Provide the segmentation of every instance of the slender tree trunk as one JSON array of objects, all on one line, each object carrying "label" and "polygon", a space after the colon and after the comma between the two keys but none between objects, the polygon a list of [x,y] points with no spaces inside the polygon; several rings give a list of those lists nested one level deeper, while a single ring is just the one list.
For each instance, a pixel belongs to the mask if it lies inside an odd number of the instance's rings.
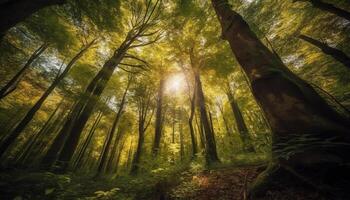
[{"label": "slender tree trunk", "polygon": [[180,115],[179,120],[180,120],[179,123],[179,129],[180,145],[180,160],[183,161],[184,161],[185,155],[184,141],[183,136],[183,128],[182,119],[182,115]]},{"label": "slender tree trunk", "polygon": [[[271,126],[273,133],[273,160],[279,165],[273,165],[261,176],[264,177],[256,183],[254,192],[258,192],[266,188],[266,183],[272,183],[273,178],[282,179],[278,174],[281,170],[300,169],[310,169],[314,174],[321,173],[316,178],[329,177],[342,179],[345,175],[338,170],[333,170],[341,164],[349,163],[350,157],[348,145],[341,145],[350,143],[349,132],[349,122],[333,110],[327,104],[311,86],[291,72],[257,37],[252,31],[249,26],[240,15],[232,10],[226,0],[211,0],[222,27],[222,38],[228,41],[235,56],[247,75],[251,84],[253,94],[257,101],[261,106]],[[291,145],[295,145],[299,145],[299,149],[295,151],[290,150]],[[313,140],[301,140],[301,138],[309,138]],[[330,144],[321,143],[325,141],[331,141]],[[305,176],[310,176],[310,172],[302,175]],[[323,178],[322,182],[326,182]]]},{"label": "slender tree trunk", "polygon": [[119,129],[118,128],[118,132],[115,138],[113,146],[111,152],[111,154],[108,160],[106,167],[106,172],[109,173],[110,173],[115,170],[112,169],[115,168],[113,161],[116,159],[115,156],[117,153],[120,154],[118,153],[120,152],[116,152],[118,147],[119,147],[120,143],[120,139],[121,141],[123,134],[124,136],[123,130]]},{"label": "slender tree trunk", "polygon": [[155,135],[154,142],[152,150],[153,156],[157,156],[159,151],[161,138],[162,134],[163,120],[163,115],[162,111],[163,105],[163,99],[165,82],[164,78],[161,78],[158,91],[157,107],[156,114],[155,131]]},{"label": "slender tree trunk", "polygon": [[65,3],[65,0],[34,0],[30,1],[24,0],[10,0],[0,5],[0,20],[1,18],[0,27],[0,32],[1,38],[9,29],[13,27],[18,23],[23,21],[31,15],[39,10],[49,6],[56,5],[60,5]]},{"label": "slender tree trunk", "polygon": [[319,41],[305,35],[300,35],[299,38],[317,47],[322,50],[322,52],[332,57],[336,60],[340,62],[349,69],[350,69],[350,57],[346,55],[343,51],[340,50],[329,46],[325,43]]},{"label": "slender tree trunk", "polygon": [[197,105],[199,109],[200,113],[201,122],[203,127],[205,139],[206,161],[208,165],[210,165],[216,162],[220,162],[220,161],[218,157],[216,148],[214,132],[213,134],[208,117],[205,103],[205,99],[200,78],[199,72],[198,72],[196,73],[195,74],[195,78],[197,89]]},{"label": "slender tree trunk", "polygon": [[21,153],[16,162],[16,163],[21,164],[23,164],[24,160],[25,160],[32,150],[33,146],[37,143],[37,141],[42,135],[49,126],[53,118],[62,105],[64,101],[64,99],[62,99],[60,103],[56,106],[56,108],[52,113],[48,119],[38,133],[35,134],[26,144],[21,152]]},{"label": "slender tree trunk", "polygon": [[139,137],[135,154],[131,165],[131,169],[130,173],[133,175],[137,174],[139,170],[141,157],[141,154],[144,141],[144,132],[143,130],[139,128]]},{"label": "slender tree trunk", "polygon": [[95,42],[95,40],[93,40],[93,41],[81,49],[81,50],[70,62],[62,73],[57,77],[56,78],[50,86],[44,93],[31,109],[30,109],[22,120],[10,134],[1,146],[0,149],[0,157],[8,148],[16,139],[26,127],[33,118],[34,116],[41,107],[44,102],[47,98],[57,86],[65,77],[68,73],[71,68],[84,54]]},{"label": "slender tree trunk", "polygon": [[193,92],[192,98],[190,99],[191,107],[190,116],[188,120],[189,127],[190,131],[191,140],[192,148],[192,154],[191,158],[193,159],[195,158],[197,153],[198,153],[196,137],[195,138],[195,133],[193,125],[193,120],[195,115],[195,111],[196,93],[196,87],[195,85]]},{"label": "slender tree trunk", "polygon": [[62,172],[66,171],[70,161],[78,144],[82,131],[86,124],[100,96],[107,85],[108,81],[112,76],[114,71],[123,58],[126,53],[127,48],[132,44],[128,41],[124,41],[120,47],[112,57],[112,58],[107,61],[102,68],[90,83],[87,88],[84,94],[84,98],[81,99],[76,106],[73,111],[75,114],[74,118],[66,122],[65,126],[72,127],[63,131],[67,131],[68,137],[60,154],[58,159],[59,167]]},{"label": "slender tree trunk", "polygon": [[345,19],[349,21],[350,21],[350,12],[347,11],[343,9],[336,7],[332,4],[324,2],[321,0],[293,0],[296,1],[306,1],[310,2],[313,6],[324,11],[326,11],[336,15]]},{"label": "slender tree trunk", "polygon": [[114,171],[117,175],[119,167],[120,163],[121,154],[124,148],[125,142],[125,140],[123,140],[120,145],[117,156],[116,157],[116,158]]},{"label": "slender tree trunk", "polygon": [[113,138],[115,133],[121,117],[124,110],[124,108],[126,100],[126,96],[130,86],[131,82],[131,77],[128,82],[121,101],[119,109],[117,113],[111,129],[109,133],[109,137],[107,139],[105,151],[102,154],[101,160],[98,166],[97,172],[97,176],[98,176],[103,173],[107,163],[107,159],[110,153],[110,150]]},{"label": "slender tree trunk", "polygon": [[75,169],[79,169],[81,167],[82,161],[89,145],[90,144],[91,144],[92,139],[97,128],[103,116],[103,114],[101,110],[97,115],[96,119],[92,125],[91,129],[89,131],[86,139],[82,145],[82,147],[79,152],[76,160],[74,165],[75,167]]},{"label": "slender tree trunk", "polygon": [[[41,161],[40,166],[40,168],[45,169],[50,169],[56,160],[59,153],[67,137],[67,131],[62,131],[62,130],[71,128],[68,126],[63,126],[61,131],[57,134],[45,155]],[[73,109],[76,104],[77,103],[74,103],[68,114],[68,116],[66,120],[71,120],[73,114]]]},{"label": "slender tree trunk", "polygon": [[38,49],[36,49],[19,72],[0,90],[0,100],[8,95],[13,92],[16,88],[18,84],[21,80],[25,74],[25,73],[27,70],[36,59],[48,48],[48,44],[47,43],[43,43]]},{"label": "slender tree trunk", "polygon": [[255,152],[254,148],[251,142],[252,142],[249,133],[248,129],[245,122],[241,111],[234,97],[230,88],[229,88],[227,92],[227,96],[229,100],[233,115],[235,120],[236,126],[243,144],[243,150],[247,152]]}]

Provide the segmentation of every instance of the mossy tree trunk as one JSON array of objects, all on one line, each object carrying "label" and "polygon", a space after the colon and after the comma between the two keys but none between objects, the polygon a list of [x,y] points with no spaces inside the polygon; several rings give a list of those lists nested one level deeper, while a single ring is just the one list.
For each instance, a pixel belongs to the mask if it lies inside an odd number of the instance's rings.
[{"label": "mossy tree trunk", "polygon": [[[334,178],[343,178],[344,174],[334,168],[348,163],[350,158],[349,149],[349,122],[333,110],[320,96],[311,86],[291,72],[281,61],[278,57],[265,46],[263,44],[252,31],[249,26],[239,14],[232,10],[227,0],[212,0],[212,3],[222,27],[222,37],[229,42],[231,49],[239,63],[248,77],[251,84],[252,91],[254,96],[264,112],[273,132],[273,160],[279,166],[286,166],[293,169],[313,169],[311,174],[320,172],[316,178],[321,179],[321,181],[328,182],[325,178],[326,176]],[[276,169],[264,174],[265,180],[269,180],[269,177],[277,174]],[[262,184],[258,184],[255,191],[257,191]],[[305,176],[311,176],[306,172]]]}]

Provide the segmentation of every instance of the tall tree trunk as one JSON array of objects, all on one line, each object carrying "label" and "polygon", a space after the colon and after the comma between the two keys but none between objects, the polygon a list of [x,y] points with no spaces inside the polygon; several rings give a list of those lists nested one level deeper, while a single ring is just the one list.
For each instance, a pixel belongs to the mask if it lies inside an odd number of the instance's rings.
[{"label": "tall tree trunk", "polygon": [[133,161],[132,161],[130,174],[135,175],[138,173],[140,165],[142,150],[142,149],[144,142],[145,133],[151,121],[153,114],[153,109],[151,114],[149,113],[151,104],[151,95],[150,91],[147,91],[145,96],[141,97],[139,97],[138,108],[138,134],[139,136],[136,151],[134,155]]},{"label": "tall tree trunk", "polygon": [[156,115],[155,130],[155,135],[154,142],[152,150],[153,156],[157,156],[157,155],[159,151],[161,138],[162,134],[163,120],[163,112],[162,114],[163,102],[164,91],[165,81],[163,77],[162,77],[160,81],[158,92],[157,105]]},{"label": "tall tree trunk", "polygon": [[182,115],[182,111],[181,109],[179,120],[179,129],[180,145],[180,160],[183,161],[184,161],[185,155],[184,139],[183,138],[183,130]]},{"label": "tall tree trunk", "polygon": [[[61,131],[65,129],[67,129],[66,130],[70,128],[69,126],[63,126],[59,133],[57,134],[49,148],[45,155],[41,161],[40,166],[40,168],[45,169],[50,169],[56,160],[58,155],[58,154],[62,148],[63,145],[67,137],[67,131]],[[74,115],[73,110],[77,103],[74,103],[68,114],[68,116],[66,120],[71,120],[73,113]]]},{"label": "tall tree trunk", "polygon": [[121,154],[124,148],[125,144],[125,140],[123,140],[123,142],[122,140],[119,148],[118,151],[116,158],[114,171],[117,175],[119,167],[121,158]]},{"label": "tall tree trunk", "polygon": [[25,73],[27,70],[36,59],[48,48],[48,44],[47,43],[43,43],[39,48],[35,50],[25,64],[17,74],[0,90],[0,100],[8,95],[13,92],[16,88],[18,84],[25,74]]},{"label": "tall tree trunk", "polygon": [[47,98],[57,86],[65,77],[68,73],[71,68],[84,54],[95,42],[95,40],[89,43],[89,44],[82,48],[80,52],[74,56],[74,57],[70,62],[62,73],[58,76],[56,78],[50,86],[44,93],[40,98],[28,112],[22,120],[10,134],[3,143],[0,148],[0,158],[3,154],[8,148],[16,139],[26,127],[33,118],[36,113],[41,107],[44,102]]},{"label": "tall tree trunk", "polygon": [[300,35],[299,38],[317,47],[322,50],[322,52],[332,57],[336,60],[340,62],[349,69],[350,69],[350,57],[346,55],[343,51],[340,50],[329,46],[325,43],[324,43],[312,38],[305,35]]},{"label": "tall tree trunk", "polygon": [[31,15],[43,8],[54,5],[60,5],[65,3],[65,0],[34,0],[30,1],[24,0],[10,0],[2,4],[0,4],[0,20],[1,18],[0,27],[0,40],[10,28],[14,27],[16,24],[23,21]]},{"label": "tall tree trunk", "polygon": [[97,172],[97,176],[101,175],[103,173],[107,163],[107,159],[110,153],[110,150],[113,138],[116,131],[116,129],[118,125],[123,112],[124,112],[124,108],[126,100],[126,96],[130,86],[131,82],[131,77],[128,81],[127,86],[122,97],[119,109],[113,122],[112,127],[109,133],[109,137],[107,139],[106,147],[104,152],[102,152],[102,155],[101,160],[98,166]]},{"label": "tall tree trunk", "polygon": [[98,100],[106,86],[109,80],[112,76],[114,71],[123,58],[126,53],[126,51],[131,44],[128,40],[125,40],[120,47],[112,57],[108,60],[90,83],[85,91],[84,96],[78,103],[73,110],[74,116],[71,120],[68,120],[64,126],[71,127],[68,129],[62,129],[62,131],[67,131],[68,138],[67,139],[57,161],[62,172],[66,170],[77,146],[83,129],[85,127],[86,123],[91,115],[94,108]]},{"label": "tall tree trunk", "polygon": [[[344,164],[349,162],[349,146],[340,144],[349,144],[350,140],[349,135],[349,122],[333,110],[327,104],[311,86],[291,72],[257,37],[252,31],[249,26],[240,15],[232,10],[227,0],[211,0],[222,27],[222,33],[223,39],[227,40],[237,60],[240,64],[247,75],[251,84],[253,94],[257,101],[261,106],[271,126],[273,133],[273,161],[279,165],[273,165],[261,175],[261,179],[256,183],[254,192],[258,192],[264,190],[268,183],[272,183],[273,178],[282,180],[278,173],[282,170],[291,169],[297,170],[303,168],[312,170],[312,174],[319,173],[317,178],[321,179],[327,176],[335,178],[343,178],[339,171],[330,169],[333,167],[339,167],[339,163]],[[289,151],[292,144],[298,144],[299,148],[295,151]],[[329,144],[318,145],[327,140],[332,142]],[[311,176],[307,172],[304,176]],[[309,138],[309,140],[300,138]]]},{"label": "tall tree trunk", "polygon": [[52,113],[48,119],[38,133],[37,133],[31,138],[27,142],[24,147],[21,153],[16,162],[16,163],[21,164],[23,164],[24,160],[25,160],[32,150],[33,146],[37,143],[37,141],[42,135],[49,126],[51,122],[51,121],[56,114],[57,112],[60,108],[64,101],[64,99],[62,99],[60,103],[56,106],[56,108]]},{"label": "tall tree trunk", "polygon": [[218,157],[216,148],[214,132],[213,134],[208,117],[207,112],[205,101],[205,99],[200,78],[199,72],[197,72],[196,74],[195,72],[195,77],[197,92],[197,104],[198,108],[199,108],[201,121],[203,128],[205,139],[205,150],[206,156],[205,154],[207,164],[210,165],[217,162],[221,162],[220,161]]},{"label": "tall tree trunk", "polygon": [[193,90],[193,94],[190,100],[191,108],[190,112],[190,116],[188,120],[189,127],[190,131],[191,140],[192,148],[192,153],[191,158],[193,159],[195,158],[197,153],[198,153],[197,145],[197,141],[195,135],[195,133],[193,125],[193,120],[195,116],[195,111],[196,93],[196,85]]},{"label": "tall tree trunk", "polygon": [[[113,172],[114,171],[113,168],[115,168],[115,165],[113,165],[114,163],[112,162],[116,159],[115,156],[117,154],[117,150],[120,144],[120,140],[121,140],[124,134],[124,130],[120,129],[118,129],[117,134],[115,138],[113,146],[111,152],[111,154],[108,160],[106,167],[106,172],[109,173]],[[119,152],[118,153],[119,155]]]},{"label": "tall tree trunk", "polygon": [[139,132],[138,130],[139,136],[136,151],[134,155],[134,157],[132,161],[131,168],[130,174],[135,175],[138,173],[139,169],[139,168],[141,157],[142,148],[144,143],[144,132],[141,127],[140,129],[139,127]]},{"label": "tall tree trunk", "polygon": [[75,169],[79,169],[81,167],[82,161],[86,152],[87,149],[89,145],[90,145],[95,132],[103,116],[103,112],[101,110],[97,115],[96,119],[92,125],[92,126],[89,131],[85,141],[83,142],[82,147],[79,152],[78,154],[74,165]]},{"label": "tall tree trunk", "polygon": [[245,122],[241,111],[238,105],[230,88],[228,88],[228,91],[226,92],[227,98],[228,96],[229,101],[232,111],[235,121],[236,126],[243,144],[243,150],[247,152],[255,152],[254,148],[251,142],[252,142],[249,133],[248,129]]},{"label": "tall tree trunk", "polygon": [[293,0],[296,1],[306,1],[310,2],[313,6],[324,11],[326,11],[336,15],[345,19],[349,21],[350,21],[350,12],[347,11],[343,9],[336,7],[332,4],[324,2],[321,0]]}]

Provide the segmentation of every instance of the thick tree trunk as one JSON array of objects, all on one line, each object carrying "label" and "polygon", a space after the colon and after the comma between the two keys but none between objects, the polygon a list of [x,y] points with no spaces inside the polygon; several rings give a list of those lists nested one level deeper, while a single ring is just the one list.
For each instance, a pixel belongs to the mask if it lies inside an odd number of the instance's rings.
[{"label": "thick tree trunk", "polygon": [[13,92],[16,88],[18,84],[25,74],[25,73],[27,70],[36,59],[48,48],[48,44],[46,43],[44,43],[44,44],[34,51],[33,53],[19,72],[0,90],[0,100],[8,95]]},{"label": "thick tree trunk", "polygon": [[343,9],[336,7],[332,4],[324,2],[321,0],[294,0],[297,1],[306,1],[310,2],[313,6],[324,11],[326,11],[336,15],[345,19],[349,21],[350,21],[350,12],[347,11]]},{"label": "thick tree trunk", "polygon": [[0,158],[3,154],[22,132],[33,118],[34,116],[41,107],[44,102],[47,98],[57,86],[65,77],[68,73],[71,68],[84,54],[95,42],[95,40],[91,42],[83,48],[81,50],[70,62],[65,69],[53,82],[40,98],[34,105],[27,113],[25,116],[12,132],[10,134],[3,143],[0,148]]},{"label": "thick tree trunk", "polygon": [[[302,169],[310,169],[313,173],[303,174],[306,176],[319,173],[317,178],[321,179],[327,176],[330,177],[343,178],[344,174],[341,175],[339,170],[332,170],[332,168],[349,162],[350,158],[348,145],[350,141],[349,134],[349,123],[341,116],[333,110],[327,104],[311,86],[291,72],[257,37],[252,31],[248,25],[240,15],[232,10],[226,0],[211,0],[222,27],[222,34],[224,39],[228,41],[235,56],[250,80],[253,94],[263,110],[271,126],[273,133],[273,160],[279,164],[274,166],[286,166],[295,170]],[[275,169],[265,172],[261,177],[266,177],[257,183],[254,191],[264,190],[263,183],[269,182],[273,177],[282,180]],[[295,144],[299,147],[293,151],[289,149]],[[320,172],[321,167],[323,171]]]},{"label": "thick tree trunk", "polygon": [[343,51],[340,50],[329,46],[325,43],[324,43],[312,38],[305,35],[300,35],[299,38],[317,47],[322,50],[322,52],[332,57],[336,60],[340,62],[349,69],[350,69],[350,57],[346,55]]},{"label": "thick tree trunk", "polygon": [[221,162],[220,161],[218,157],[216,148],[214,132],[213,134],[208,117],[207,112],[205,101],[205,99],[200,78],[199,72],[197,72],[196,74],[195,72],[195,77],[197,93],[197,104],[198,108],[199,108],[201,121],[203,128],[205,139],[205,145],[206,161],[208,165],[210,165],[217,162]]},{"label": "thick tree trunk", "polygon": [[112,127],[109,133],[109,137],[107,139],[105,150],[102,154],[101,160],[98,166],[97,171],[97,176],[98,176],[103,173],[107,163],[107,159],[110,153],[110,147],[114,138],[114,135],[118,126],[119,122],[123,112],[124,112],[124,108],[126,100],[126,96],[129,89],[131,83],[131,79],[128,80],[127,86],[122,97],[122,98],[119,109],[113,122]]},{"label": "thick tree trunk", "polygon": [[164,90],[165,82],[164,78],[161,78],[158,91],[157,107],[156,114],[155,131],[155,135],[154,142],[152,150],[153,156],[157,156],[159,151],[161,138],[162,134],[163,116],[162,110],[163,106],[163,102]]},{"label": "thick tree trunk", "polygon": [[229,100],[232,111],[235,121],[236,126],[243,144],[243,150],[247,152],[255,152],[254,148],[251,142],[251,140],[248,129],[244,120],[243,116],[239,107],[230,89],[228,89],[227,95]]},{"label": "thick tree trunk", "polygon": [[11,28],[15,26],[18,23],[23,21],[31,15],[39,10],[49,6],[56,5],[60,5],[65,3],[67,1],[63,0],[34,0],[30,1],[26,0],[10,0],[2,4],[0,4],[0,20],[1,18],[0,25],[0,40],[4,34]]}]

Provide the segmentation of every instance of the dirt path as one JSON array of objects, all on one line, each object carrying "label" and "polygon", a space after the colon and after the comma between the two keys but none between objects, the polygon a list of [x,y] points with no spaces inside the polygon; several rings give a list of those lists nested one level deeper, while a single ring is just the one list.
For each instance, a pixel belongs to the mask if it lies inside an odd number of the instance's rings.
[{"label": "dirt path", "polygon": [[[183,176],[181,183],[170,191],[169,195],[170,200],[248,200],[247,193],[248,185],[253,182],[259,173],[258,167],[241,167],[239,168],[204,171],[196,174],[192,174],[188,173]],[[323,200],[317,193],[308,191],[301,187],[302,188],[280,188],[276,190],[267,192],[265,197],[263,197],[253,200]]]}]

